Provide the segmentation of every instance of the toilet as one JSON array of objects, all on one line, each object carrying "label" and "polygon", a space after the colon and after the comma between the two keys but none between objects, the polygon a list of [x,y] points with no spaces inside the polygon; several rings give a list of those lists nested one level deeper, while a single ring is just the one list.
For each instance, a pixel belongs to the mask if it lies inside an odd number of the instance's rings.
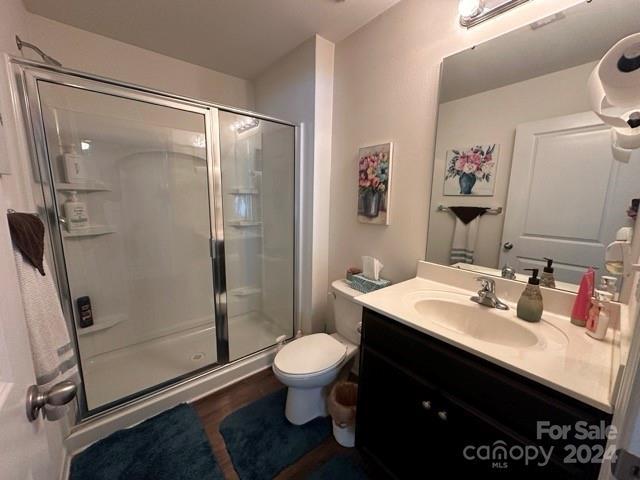
[{"label": "toilet", "polygon": [[337,280],[331,284],[331,293],[334,298],[333,309],[337,333],[330,334],[320,333],[306,335],[290,342],[277,353],[273,366],[274,375],[288,388],[285,411],[285,416],[292,424],[302,425],[318,417],[327,417],[326,398],[329,386],[337,377],[343,366],[357,354],[360,338],[360,328],[363,308],[352,300],[363,293],[353,289],[343,280]]}]

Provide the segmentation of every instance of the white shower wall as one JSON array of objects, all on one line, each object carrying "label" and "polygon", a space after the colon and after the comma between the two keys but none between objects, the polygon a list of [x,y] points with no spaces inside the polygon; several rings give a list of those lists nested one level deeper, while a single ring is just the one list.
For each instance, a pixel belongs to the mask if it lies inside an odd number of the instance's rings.
[{"label": "white shower wall", "polygon": [[[94,140],[88,159],[100,169],[99,177],[112,187],[112,191],[80,195],[87,204],[92,223],[112,226],[115,233],[89,239],[72,239],[65,242],[67,265],[73,298],[85,295],[90,296],[97,326],[105,320],[122,319],[111,328],[88,334],[79,329],[82,356],[86,358],[191,328],[213,323],[212,303],[213,291],[211,268],[208,251],[209,224],[196,221],[209,218],[206,190],[206,166],[202,151],[199,157],[166,151],[146,152]],[[201,188],[181,188],[180,182],[202,183]],[[168,297],[157,297],[157,291],[172,292]],[[60,193],[59,198],[63,202],[66,195]],[[199,249],[203,255],[193,256]]]}]

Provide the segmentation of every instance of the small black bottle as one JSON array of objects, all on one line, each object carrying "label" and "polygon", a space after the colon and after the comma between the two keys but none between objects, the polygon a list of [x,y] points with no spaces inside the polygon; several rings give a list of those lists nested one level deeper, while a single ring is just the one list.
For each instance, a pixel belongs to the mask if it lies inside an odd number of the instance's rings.
[{"label": "small black bottle", "polygon": [[87,295],[82,297],[78,297],[76,301],[79,315],[78,323],[80,328],[85,328],[93,325],[93,316],[90,298]]}]

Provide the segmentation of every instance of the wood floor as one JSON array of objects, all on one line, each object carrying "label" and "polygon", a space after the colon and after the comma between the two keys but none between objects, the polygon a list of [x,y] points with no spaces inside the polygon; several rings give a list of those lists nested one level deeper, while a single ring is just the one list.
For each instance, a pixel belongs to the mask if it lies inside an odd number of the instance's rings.
[{"label": "wood floor", "polygon": [[[219,425],[225,417],[234,411],[283,387],[269,368],[194,403],[195,408],[203,423],[217,461],[227,480],[239,479],[225,446],[223,438],[219,431]],[[288,467],[277,476],[277,480],[290,479],[303,479],[332,457],[339,453],[344,454],[357,455],[354,449],[347,449],[340,446],[331,435],[326,441],[303,457],[296,463]]]}]

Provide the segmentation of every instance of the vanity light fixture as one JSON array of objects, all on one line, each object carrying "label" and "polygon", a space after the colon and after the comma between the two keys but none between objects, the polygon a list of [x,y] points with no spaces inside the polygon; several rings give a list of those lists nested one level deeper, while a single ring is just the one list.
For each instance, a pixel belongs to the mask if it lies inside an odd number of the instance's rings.
[{"label": "vanity light fixture", "polygon": [[507,11],[519,5],[529,1],[530,0],[459,0],[459,7],[460,23],[463,27],[470,28]]}]

